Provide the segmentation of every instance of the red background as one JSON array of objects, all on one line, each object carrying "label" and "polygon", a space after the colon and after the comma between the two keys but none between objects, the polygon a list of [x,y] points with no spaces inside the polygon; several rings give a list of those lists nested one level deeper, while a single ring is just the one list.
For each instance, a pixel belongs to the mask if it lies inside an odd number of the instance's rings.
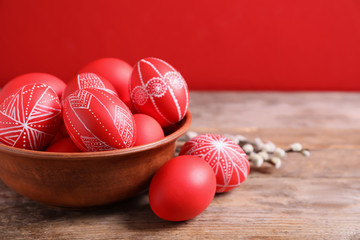
[{"label": "red background", "polygon": [[360,90],[360,0],[258,0],[196,1],[192,0],[174,1],[72,1],[18,1],[0,1],[0,86],[10,79],[20,74],[34,71],[51,73],[67,81],[74,75],[76,71],[88,62],[103,57],[119,57],[132,65],[142,57],[153,56],[161,58],[172,64],[183,74],[191,89],[289,90]]}]

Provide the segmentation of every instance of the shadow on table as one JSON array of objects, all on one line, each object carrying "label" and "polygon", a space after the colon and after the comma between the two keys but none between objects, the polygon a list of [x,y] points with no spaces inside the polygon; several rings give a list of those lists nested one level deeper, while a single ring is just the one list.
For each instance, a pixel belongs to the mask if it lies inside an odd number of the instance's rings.
[{"label": "shadow on table", "polygon": [[251,167],[250,172],[250,174],[253,173],[270,174],[271,174],[275,171],[276,171],[275,167],[271,166],[262,166],[260,167]]},{"label": "shadow on table", "polygon": [[138,196],[115,203],[103,206],[77,209],[50,207],[21,196],[14,192],[11,192],[11,206],[1,209],[0,212],[3,217],[8,216],[12,221],[5,221],[9,224],[19,223],[39,224],[43,223],[50,224],[53,222],[57,224],[62,221],[66,225],[70,222],[75,225],[79,222],[86,222],[90,224],[96,225],[97,221],[102,224],[108,222],[113,225],[118,223],[124,226],[128,229],[139,230],[154,230],[168,228],[174,228],[186,224],[186,222],[169,222],[161,219],[153,213],[148,202],[148,194],[144,193]]}]

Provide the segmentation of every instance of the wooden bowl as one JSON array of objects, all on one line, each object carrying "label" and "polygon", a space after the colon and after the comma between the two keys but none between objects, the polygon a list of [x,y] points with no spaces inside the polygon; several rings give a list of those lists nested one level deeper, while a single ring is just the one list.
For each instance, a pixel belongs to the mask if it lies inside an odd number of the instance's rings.
[{"label": "wooden bowl", "polygon": [[174,157],[175,145],[176,140],[189,129],[192,117],[189,111],[184,119],[164,138],[156,142],[131,148],[110,151],[96,152],[66,153],[60,153],[26,150],[0,144],[0,178],[11,188],[21,194],[30,198],[49,205],[65,207],[86,207],[107,204],[134,196],[146,190],[154,173],[167,161]]}]

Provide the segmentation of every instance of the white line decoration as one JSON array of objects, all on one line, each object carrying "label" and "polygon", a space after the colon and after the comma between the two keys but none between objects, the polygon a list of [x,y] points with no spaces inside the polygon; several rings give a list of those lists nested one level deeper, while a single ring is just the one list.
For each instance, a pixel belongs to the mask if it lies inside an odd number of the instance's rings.
[{"label": "white line decoration", "polygon": [[[76,145],[81,149],[85,151],[99,151],[112,150],[117,149],[108,145],[102,141],[94,134],[91,131],[82,120],[79,116],[76,110],[79,109],[89,110],[90,108],[89,106],[92,95],[87,92],[88,91],[83,90],[79,90],[69,96],[68,99],[69,104],[72,111],[83,128],[85,128],[91,137],[87,136],[80,135],[80,133],[74,125],[69,117],[68,111],[66,108],[65,113],[67,118],[66,120],[71,122],[69,123],[73,129],[80,137],[80,142],[77,138],[78,136],[71,131],[69,133],[75,144],[84,144],[82,145]],[[81,98],[83,105],[78,103],[81,102]],[[87,101],[84,99],[90,99]],[[65,125],[67,123],[65,120]],[[71,104],[74,103],[74,106]]]},{"label": "white line decoration", "polygon": [[114,95],[117,95],[117,93],[112,90],[107,88],[103,81],[97,74],[93,73],[82,73],[77,75],[78,89],[96,88],[105,90],[106,91]]},{"label": "white line decoration", "polygon": [[165,80],[166,78],[166,82],[168,82],[172,88],[176,89],[180,89],[184,87],[185,80],[184,82],[184,80],[180,74],[180,73],[172,71],[165,73],[164,78]]},{"label": "white line decoration", "polygon": [[[155,97],[159,97],[159,98],[165,95],[166,91],[166,89],[168,89],[171,95],[173,101],[174,101],[179,118],[178,117],[177,121],[169,121],[167,117],[164,116],[165,114],[161,112],[161,117],[162,115],[163,119],[167,121],[171,124],[173,124],[181,120],[181,112],[179,104],[177,99],[170,84],[165,77],[166,74],[169,74],[169,72],[166,72],[164,76],[160,73],[158,69],[150,62],[143,59],[139,61],[142,62],[146,63],[152,67],[157,73],[160,76],[163,83],[165,89],[161,95],[157,96],[152,92],[148,92],[150,99],[154,95]],[[157,109],[159,113],[160,111],[157,106],[155,101],[152,101],[156,109]],[[182,78],[178,80],[180,81],[184,81],[184,79]],[[151,85],[150,79],[146,84],[146,85],[150,82]],[[170,103],[169,106],[171,106]]]},{"label": "white line decoration", "polygon": [[90,94],[86,91],[77,91],[77,92],[68,96],[70,104],[73,109],[89,109],[89,108],[91,101],[92,95]]},{"label": "white line decoration", "polygon": [[[183,80],[181,85],[185,85],[184,89],[186,102],[185,106],[185,110],[181,118],[183,118],[186,114],[189,104],[189,98],[188,87],[186,82],[183,78],[180,73],[176,71],[176,69],[171,66],[171,65],[164,61],[158,58],[156,58],[150,57],[150,59],[161,62],[171,69],[172,71],[177,73],[178,77],[177,75],[176,78],[181,79]],[[172,86],[176,89],[180,89],[183,87],[178,88],[175,86],[173,86],[177,84],[175,84]]]},{"label": "white line decoration", "polygon": [[145,86],[146,92],[149,96],[153,96],[157,98],[160,98],[164,96],[166,92],[167,88],[167,83],[164,79],[155,77],[155,78],[150,79],[146,84]]},{"label": "white line decoration", "polygon": [[141,106],[145,104],[147,101],[149,97],[149,94],[147,92],[145,87],[141,86],[136,86],[133,90],[131,96],[132,94],[132,99],[133,99],[135,103]]},{"label": "white line decoration", "polygon": [[133,122],[132,117],[130,112],[121,107],[117,105],[116,104],[115,109],[114,123],[119,132],[123,139],[124,143],[126,147],[130,147],[133,145],[134,133],[135,130],[133,126]]},{"label": "white line decoration", "polygon": [[100,140],[96,137],[91,137],[81,136],[81,139],[87,150],[88,151],[94,152],[99,151],[104,151],[113,150],[116,149],[108,145],[102,141]]},{"label": "white line decoration", "polygon": [[83,73],[77,75],[78,85],[79,89],[94,88],[99,88],[103,89],[106,88],[105,85],[97,75],[93,73]]},{"label": "white line decoration", "polygon": [[246,155],[238,145],[226,137],[214,134],[202,134],[190,140],[181,148],[180,155],[194,155],[202,158],[209,163],[209,165],[213,168],[214,172],[217,177],[217,192],[225,192],[240,185],[248,176],[250,167],[249,162]]},{"label": "white line decoration", "polygon": [[64,122],[72,139],[77,146],[84,151],[104,151],[118,149],[133,146],[135,141],[135,131],[133,118],[130,111],[122,101],[117,97],[108,93],[102,89],[94,89],[80,89],[70,95],[65,102],[64,109]]},{"label": "white line decoration", "polygon": [[52,139],[54,137],[60,126],[61,120],[60,114],[61,110],[59,99],[53,89],[43,84],[30,84],[20,88],[17,92],[6,98],[0,106],[0,142],[11,146],[35,150],[43,150]]},{"label": "white line decoration", "polygon": [[[172,122],[165,117],[161,111],[160,111],[153,98],[146,90],[146,86],[144,82],[140,66],[140,62],[144,60],[140,60],[137,65],[138,66],[137,68],[139,75],[140,81],[142,85],[141,87],[144,89],[145,89],[146,99],[150,98],[151,101],[153,106],[158,114],[160,115],[160,117],[168,123],[171,124],[173,124],[173,122]],[[154,66],[152,66],[160,77],[161,77],[161,75]],[[131,93],[130,95],[132,95]],[[139,109],[138,107],[137,109]]]},{"label": "white line decoration", "polygon": [[170,65],[162,60],[154,58],[147,58],[139,60],[134,71],[138,74],[133,74],[130,87],[131,92],[130,96],[135,106],[139,111],[150,115],[159,121],[162,126],[167,126],[175,123],[181,120],[185,115],[187,111],[189,102],[188,88],[186,82],[179,72],[178,72]]},{"label": "white line decoration", "polygon": [[67,97],[71,94],[80,89],[101,89],[113,95],[118,96],[118,95],[115,90],[111,83],[109,82],[104,78],[94,73],[79,73],[81,74],[77,74],[76,78],[72,79],[67,85],[62,95],[62,103],[64,104]]}]

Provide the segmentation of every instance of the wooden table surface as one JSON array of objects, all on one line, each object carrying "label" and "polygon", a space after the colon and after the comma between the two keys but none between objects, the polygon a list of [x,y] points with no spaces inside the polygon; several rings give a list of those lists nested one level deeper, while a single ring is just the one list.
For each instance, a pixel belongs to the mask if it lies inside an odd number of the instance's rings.
[{"label": "wooden table surface", "polygon": [[299,142],[311,150],[311,156],[306,158],[298,154],[289,155],[284,161],[280,169],[275,169],[268,164],[258,169],[253,168],[248,179],[238,188],[228,193],[217,195],[209,207],[196,218],[185,222],[166,222],[153,215],[148,203],[147,194],[108,206],[81,210],[62,209],[45,206],[17,194],[0,181],[0,239],[206,239],[360,239],[360,93],[328,93],[228,92],[192,92],[190,110],[193,115],[192,131],[211,132],[243,135],[251,139],[257,137],[272,141],[280,147],[287,147],[290,143]]}]

